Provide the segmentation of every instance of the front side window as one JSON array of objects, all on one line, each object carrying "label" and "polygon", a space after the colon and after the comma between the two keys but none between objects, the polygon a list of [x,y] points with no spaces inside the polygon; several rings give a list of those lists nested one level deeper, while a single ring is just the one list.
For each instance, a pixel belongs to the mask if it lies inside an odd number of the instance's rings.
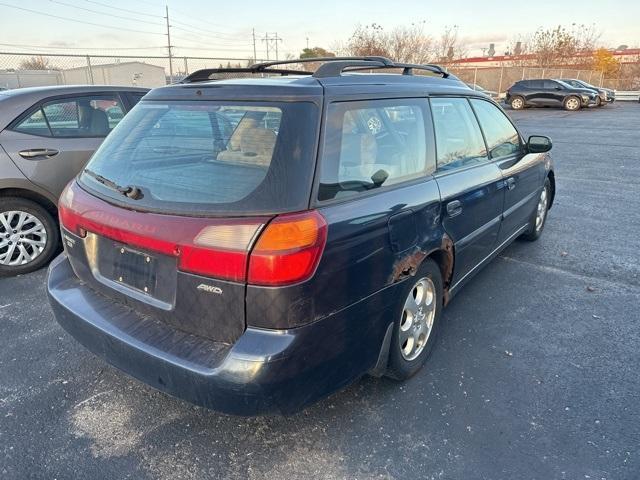
[{"label": "front side window", "polygon": [[545,89],[555,89],[560,87],[561,89],[562,85],[558,82],[556,82],[552,80],[544,80],[544,84],[543,84]]},{"label": "front side window", "polygon": [[328,108],[327,125],[321,169],[320,185],[318,195],[319,201],[351,196],[373,189],[390,186],[405,181],[423,176],[434,171],[427,164],[427,145],[425,135],[425,119],[428,114],[426,100],[415,99],[400,99],[334,103]]},{"label": "front side window", "polygon": [[521,151],[520,141],[520,137],[516,129],[506,116],[498,107],[487,101],[472,98],[471,102],[475,111],[483,131],[491,159],[499,159],[515,155]]},{"label": "front side window", "polygon": [[437,167],[439,171],[445,171],[480,164],[488,161],[488,156],[482,134],[474,114],[466,98],[432,98],[431,103],[435,130],[437,153]]},{"label": "front side window", "polygon": [[111,95],[101,95],[99,96],[87,96],[61,99],[46,102],[28,117],[21,121],[14,129],[19,132],[43,136],[64,137],[104,137],[124,118],[124,110],[118,97]]}]

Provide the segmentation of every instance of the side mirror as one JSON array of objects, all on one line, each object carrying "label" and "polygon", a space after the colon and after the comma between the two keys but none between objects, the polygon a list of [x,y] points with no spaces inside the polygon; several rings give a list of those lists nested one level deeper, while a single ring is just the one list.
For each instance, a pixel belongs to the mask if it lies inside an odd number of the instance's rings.
[{"label": "side mirror", "polygon": [[546,136],[537,135],[533,135],[528,138],[527,145],[527,149],[529,153],[544,153],[550,151],[552,148],[552,142],[550,138]]}]

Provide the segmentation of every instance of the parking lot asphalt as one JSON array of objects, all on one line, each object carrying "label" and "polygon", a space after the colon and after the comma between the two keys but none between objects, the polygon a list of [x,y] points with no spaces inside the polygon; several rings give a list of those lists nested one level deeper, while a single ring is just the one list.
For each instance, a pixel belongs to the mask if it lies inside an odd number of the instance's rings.
[{"label": "parking lot asphalt", "polygon": [[640,104],[622,103],[578,112],[544,109],[509,112],[525,134],[545,134],[553,138],[558,193],[542,238],[536,243],[516,242],[475,277],[446,308],[438,343],[426,367],[405,384],[368,377],[294,416],[247,418],[225,416],[199,408],[155,391],[117,371],[83,349],[55,323],[45,296],[45,271],[0,281],[0,479],[192,479],[215,478],[249,479],[346,478],[495,479],[640,479]]}]

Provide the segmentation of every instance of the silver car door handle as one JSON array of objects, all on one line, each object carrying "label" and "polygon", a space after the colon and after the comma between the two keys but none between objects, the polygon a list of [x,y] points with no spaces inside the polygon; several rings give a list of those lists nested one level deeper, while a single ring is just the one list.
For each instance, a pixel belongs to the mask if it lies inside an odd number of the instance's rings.
[{"label": "silver car door handle", "polygon": [[514,177],[511,177],[506,180],[506,185],[508,189],[509,190],[513,190],[516,186],[516,181]]},{"label": "silver car door handle", "polygon": [[451,217],[453,217],[458,215],[463,212],[462,211],[462,204],[459,200],[455,200],[450,202],[446,205],[447,214]]},{"label": "silver car door handle", "polygon": [[53,149],[42,148],[44,149],[33,149],[23,150],[18,152],[20,156],[24,158],[29,159],[40,157],[46,157],[48,158],[57,155],[60,151]]}]

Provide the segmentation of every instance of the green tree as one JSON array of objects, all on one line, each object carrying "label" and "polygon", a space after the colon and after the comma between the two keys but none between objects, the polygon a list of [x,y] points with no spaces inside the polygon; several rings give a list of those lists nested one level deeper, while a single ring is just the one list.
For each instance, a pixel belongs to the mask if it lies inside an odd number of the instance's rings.
[{"label": "green tree", "polygon": [[304,48],[299,58],[304,59],[320,57],[335,57],[335,53],[329,51],[321,47],[314,47],[312,48]]}]

